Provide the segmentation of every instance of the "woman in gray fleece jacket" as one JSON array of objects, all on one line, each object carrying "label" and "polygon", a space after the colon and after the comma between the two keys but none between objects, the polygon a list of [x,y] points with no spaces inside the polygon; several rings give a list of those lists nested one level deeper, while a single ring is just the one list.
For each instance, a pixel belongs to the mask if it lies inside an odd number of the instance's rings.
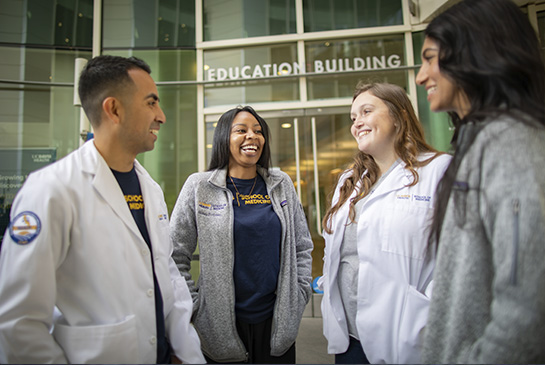
[{"label": "woman in gray fleece jacket", "polygon": [[[302,314],[311,294],[311,253],[313,246],[304,212],[292,182],[288,175],[278,170],[270,169],[269,129],[265,121],[250,107],[238,107],[223,114],[216,127],[209,171],[191,175],[184,184],[171,217],[171,237],[174,243],[173,257],[192,294],[194,306],[193,323],[200,337],[202,350],[209,362],[295,363],[295,343]],[[190,273],[191,258],[199,244],[200,275],[196,285]]]},{"label": "woman in gray fleece jacket", "polygon": [[431,110],[449,112],[455,127],[454,141],[455,153],[452,161],[439,185],[437,203],[429,248],[438,252],[431,303],[423,350],[423,361],[433,363],[545,363],[545,344],[543,333],[545,326],[545,162],[545,70],[537,37],[527,18],[511,0],[466,0],[446,10],[428,25],[422,52],[422,65],[416,81],[427,88]]}]

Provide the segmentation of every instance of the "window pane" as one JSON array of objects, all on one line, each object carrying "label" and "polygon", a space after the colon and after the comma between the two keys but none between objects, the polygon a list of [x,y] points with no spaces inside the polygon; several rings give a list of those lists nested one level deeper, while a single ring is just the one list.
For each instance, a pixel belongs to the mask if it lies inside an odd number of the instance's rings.
[{"label": "window pane", "polygon": [[[406,87],[406,71],[394,70],[398,67],[405,65],[404,42],[402,35],[396,35],[358,39],[310,42],[306,43],[307,72],[318,73],[322,75],[308,77],[307,82],[309,100],[351,97],[357,82],[361,79],[370,79],[384,81],[397,84]],[[327,75],[331,73],[341,71],[362,71],[338,75]]]},{"label": "window pane", "polygon": [[299,73],[295,44],[258,47],[250,47],[239,49],[208,51],[204,53],[205,75],[205,81],[234,81],[210,84],[205,86],[205,106],[248,104],[259,102],[284,101],[291,101],[299,99],[299,86],[296,78],[272,79],[253,81],[244,81],[250,79],[264,77],[273,77],[281,75],[291,75]]},{"label": "window pane", "polygon": [[34,45],[41,45],[75,47],[92,47],[93,0],[30,0],[26,1],[14,0],[2,0],[2,5],[0,9],[0,42]]},{"label": "window pane", "polygon": [[196,80],[196,51],[192,50],[113,50],[111,49],[104,52],[106,54],[127,57],[134,56],[143,60],[150,66],[152,72],[151,75],[155,82],[168,81],[192,81]]},{"label": "window pane", "polygon": [[130,47],[134,48],[157,47],[195,47],[195,2],[185,0],[104,0],[103,35],[103,47],[110,48]]},{"label": "window pane", "polygon": [[203,0],[203,5],[204,41],[231,39],[296,33],[295,4],[295,0]]},{"label": "window pane", "polygon": [[[319,214],[320,219],[323,218],[331,197],[330,193],[334,190],[338,175],[343,171],[352,160],[353,155],[357,152],[357,145],[350,131],[351,121],[349,115],[350,107],[344,108],[336,108],[331,115],[329,111],[317,113],[308,119],[314,118],[316,123],[317,155],[319,187],[320,213],[314,209],[314,215],[312,220],[316,220],[315,215]],[[325,245],[321,233],[317,231],[315,222],[309,222],[309,227],[311,231],[315,245],[313,256],[313,278],[322,274],[322,259]],[[314,180],[312,175],[312,181],[309,185],[314,195]]]},{"label": "window pane", "polygon": [[[8,222],[9,209],[16,193],[30,172],[61,158],[77,148],[80,142],[79,129],[79,109],[73,105],[74,93],[74,86],[20,85],[0,83],[0,165],[0,185],[5,180],[2,176],[8,176],[15,183],[0,187],[0,217],[0,237],[4,232]],[[9,80],[72,83],[74,78],[75,57],[91,58],[90,52],[1,47],[0,70],[0,78]]]},{"label": "window pane", "polygon": [[[33,147],[56,147],[59,159],[79,146],[79,115],[78,110],[73,104],[73,86],[36,86],[7,84],[1,83],[0,88],[0,121],[1,119],[0,147],[20,148]],[[90,58],[90,52],[2,47],[0,51],[4,55],[0,59],[0,78],[11,80],[68,83],[73,83],[75,58],[79,57]]]},{"label": "window pane", "polygon": [[401,0],[303,0],[304,14],[304,26],[305,32],[310,32],[383,26],[399,25],[403,24],[402,8]]}]

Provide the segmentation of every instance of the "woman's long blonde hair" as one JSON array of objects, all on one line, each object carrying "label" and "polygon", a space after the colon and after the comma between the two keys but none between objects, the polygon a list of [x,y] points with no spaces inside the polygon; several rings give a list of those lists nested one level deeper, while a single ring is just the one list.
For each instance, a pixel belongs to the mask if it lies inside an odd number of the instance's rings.
[{"label": "woman's long blonde hair", "polygon": [[[426,165],[441,153],[425,142],[424,131],[415,113],[410,100],[405,90],[397,85],[385,83],[358,83],[353,96],[353,101],[362,93],[367,92],[382,100],[388,108],[393,122],[397,124],[394,148],[397,156],[406,164],[406,168],[412,173],[413,179],[409,186],[417,185],[419,178],[416,168]],[[330,194],[329,198],[330,206],[323,219],[323,225],[325,232],[332,234],[331,220],[335,214],[346,202],[360,183],[360,191],[350,202],[350,208],[349,217],[351,222],[355,224],[355,204],[369,193],[371,188],[379,178],[379,168],[372,156],[360,151],[356,155],[352,164],[349,168],[351,175],[344,182],[340,190],[339,200],[331,206],[334,189]],[[432,157],[423,161],[418,160],[419,154],[427,152],[436,153]]]}]

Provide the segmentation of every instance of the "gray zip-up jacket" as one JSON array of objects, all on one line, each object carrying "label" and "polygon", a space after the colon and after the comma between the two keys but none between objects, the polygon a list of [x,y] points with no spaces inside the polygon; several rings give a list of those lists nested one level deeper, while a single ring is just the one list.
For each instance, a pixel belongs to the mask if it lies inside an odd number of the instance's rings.
[{"label": "gray zip-up jacket", "polygon": [[[234,254],[233,232],[234,214],[232,203],[233,195],[226,185],[227,169],[220,169],[190,175],[180,193],[171,217],[171,235],[174,245],[173,257],[180,272],[187,281],[194,303],[193,323],[200,337],[203,353],[217,362],[246,362],[247,354],[236,328],[234,286],[233,276]],[[271,356],[279,356],[285,353],[295,341],[302,315],[311,293],[311,253],[313,246],[306,219],[292,181],[285,172],[263,169],[257,165],[258,173],[264,178],[273,208],[281,222],[282,230],[280,274],[278,279],[277,296],[273,317],[271,341]],[[200,275],[197,286],[189,274],[191,258],[199,242]]]},{"label": "gray zip-up jacket", "polygon": [[506,116],[489,122],[479,133],[463,158],[455,179],[443,223],[434,278],[434,285],[423,350],[423,361],[427,363],[545,363],[545,178],[545,131],[543,127],[534,128]]}]

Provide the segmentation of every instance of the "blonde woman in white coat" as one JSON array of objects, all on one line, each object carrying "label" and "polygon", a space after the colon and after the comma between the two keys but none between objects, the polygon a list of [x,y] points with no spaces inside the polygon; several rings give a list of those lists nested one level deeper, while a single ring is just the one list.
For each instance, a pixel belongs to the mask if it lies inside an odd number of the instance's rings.
[{"label": "blonde woman in white coat", "polygon": [[450,162],[450,156],[438,152],[425,142],[423,131],[405,91],[396,85],[377,83],[358,85],[354,94],[351,112],[351,131],[358,144],[358,152],[351,167],[342,174],[333,195],[331,205],[324,218],[325,253],[323,275],[320,283],[324,291],[322,306],[324,334],[328,341],[328,352],[335,355],[335,363],[418,363],[420,359],[420,341],[426,321],[432,286],[432,276],[435,260],[433,255],[425,257],[429,220],[432,216],[436,186]]}]

